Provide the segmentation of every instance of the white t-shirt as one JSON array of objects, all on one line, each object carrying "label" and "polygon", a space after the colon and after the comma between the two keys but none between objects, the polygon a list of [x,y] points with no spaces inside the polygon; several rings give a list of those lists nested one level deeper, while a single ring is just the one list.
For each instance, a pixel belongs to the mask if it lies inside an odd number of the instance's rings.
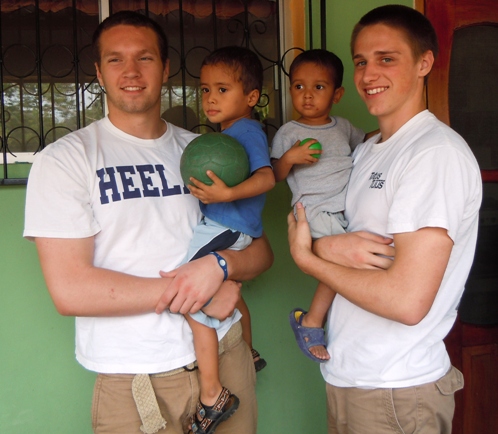
[{"label": "white t-shirt", "polygon": [[346,213],[350,231],[364,230],[385,236],[406,232],[412,232],[425,227],[445,227],[454,244],[443,280],[433,304],[427,316],[417,325],[409,326],[369,313],[337,295],[329,313],[327,339],[331,360],[321,366],[323,377],[330,384],[341,387],[366,387],[389,388],[407,387],[437,380],[449,370],[450,362],[443,341],[453,324],[457,313],[457,309],[474,256],[482,185],[479,168],[470,148],[457,133],[439,121],[429,111],[423,111],[409,121],[389,139],[378,144],[379,134],[358,147],[353,156],[354,164],[346,200]]},{"label": "white t-shirt", "polygon": [[[95,266],[143,277],[158,277],[160,269],[173,269],[179,265],[186,254],[193,231],[201,216],[197,199],[189,194],[182,181],[179,169],[179,161],[184,148],[196,135],[168,123],[166,133],[158,139],[144,140],[129,135],[116,128],[107,117],[66,136],[44,149],[36,158],[30,173],[28,184],[24,237],[71,238],[95,237]],[[152,313],[125,317],[76,317],[76,358],[85,368],[102,373],[150,373],[166,371],[185,365],[195,360],[191,331],[182,315],[166,313],[159,315]],[[224,322],[218,334],[221,338],[240,314]]]}]

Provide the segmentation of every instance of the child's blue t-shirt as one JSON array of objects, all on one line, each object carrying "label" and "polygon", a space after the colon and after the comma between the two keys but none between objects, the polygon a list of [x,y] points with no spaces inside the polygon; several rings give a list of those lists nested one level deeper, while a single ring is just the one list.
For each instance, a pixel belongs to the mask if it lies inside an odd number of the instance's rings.
[{"label": "child's blue t-shirt", "polygon": [[[262,211],[264,206],[266,194],[262,194],[254,197],[228,202],[208,204],[200,204],[201,212],[207,217],[231,229],[236,230],[254,237],[259,237],[263,234],[262,217]],[[238,140],[244,148],[249,158],[250,174],[263,167],[271,167],[270,161],[268,144],[266,134],[264,133],[262,124],[254,120],[244,118],[236,122],[231,126],[222,132]]]}]

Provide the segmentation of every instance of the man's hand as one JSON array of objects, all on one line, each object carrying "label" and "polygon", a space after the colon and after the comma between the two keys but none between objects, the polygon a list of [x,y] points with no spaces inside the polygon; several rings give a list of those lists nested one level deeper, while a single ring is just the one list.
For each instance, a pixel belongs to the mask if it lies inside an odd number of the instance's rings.
[{"label": "man's hand", "polygon": [[393,241],[392,239],[373,234],[368,232],[361,231],[324,237],[315,241],[313,245],[313,250],[317,256],[330,262],[347,267],[361,269],[388,269],[392,264],[392,259],[395,254],[395,249],[390,245]]},{"label": "man's hand", "polygon": [[[207,301],[219,290],[224,278],[223,270],[219,266],[213,254],[185,264],[177,269],[169,272],[160,272],[161,276],[173,279],[163,292],[155,308],[156,313],[162,313],[166,308],[175,313],[179,312],[183,314],[189,312],[193,313],[203,308]],[[273,261],[273,254],[267,238],[264,233],[263,236],[254,240],[247,248],[241,251],[226,250],[219,252],[228,262],[229,279],[242,281],[252,279],[268,269]],[[227,305],[227,309],[233,310],[234,306]]]},{"label": "man's hand", "polygon": [[298,266],[301,266],[308,261],[313,259],[315,255],[312,250],[312,239],[310,233],[309,225],[307,221],[304,207],[301,203],[297,203],[296,208],[297,220],[292,210],[288,216],[288,237],[291,255]]},{"label": "man's hand", "polygon": [[212,185],[205,184],[194,178],[189,178],[193,185],[189,183],[188,187],[192,195],[205,204],[225,202],[229,202],[232,201],[231,193],[231,189],[213,172],[209,170],[206,173],[209,178],[213,181]]},{"label": "man's hand", "polygon": [[160,272],[161,277],[168,277],[173,279],[161,297],[156,307],[156,313],[160,314],[167,308],[174,313],[178,313],[185,314],[189,312],[193,313],[201,309],[214,295],[219,289],[223,281],[223,272],[216,262],[216,258],[212,255],[208,255],[204,257],[187,263],[176,269],[169,272]]},{"label": "man's hand", "polygon": [[358,232],[341,234],[320,238],[312,243],[304,208],[300,202],[296,206],[297,221],[292,211],[288,216],[288,234],[291,254],[296,264],[300,267],[317,256],[327,261],[350,268],[365,269],[388,269],[392,264],[392,259],[395,254],[394,248],[390,245],[394,240],[366,232]]}]

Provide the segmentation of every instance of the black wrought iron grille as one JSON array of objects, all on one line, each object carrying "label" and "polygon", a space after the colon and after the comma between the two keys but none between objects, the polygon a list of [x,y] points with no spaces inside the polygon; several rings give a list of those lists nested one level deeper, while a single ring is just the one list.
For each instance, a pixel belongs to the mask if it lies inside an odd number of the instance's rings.
[{"label": "black wrought iron grille", "polygon": [[[215,49],[223,46],[232,45],[244,46],[256,52],[261,60],[265,71],[263,94],[256,108],[256,116],[266,125],[270,137],[281,124],[282,118],[279,92],[280,66],[278,3],[270,0],[182,1],[149,1],[141,2],[143,7],[140,11],[154,18],[165,29],[169,39],[170,49],[170,77],[164,88],[163,107],[162,116],[167,120],[190,130],[203,133],[217,128],[209,123],[202,110],[199,84],[200,66],[205,56]],[[110,0],[111,13],[136,6],[136,1]]]},{"label": "black wrought iron grille", "polygon": [[2,49],[0,53],[0,99],[1,141],[0,184],[24,183],[34,154],[48,144],[71,131],[82,127],[102,117],[102,92],[96,80],[91,53],[91,36],[99,21],[98,0],[72,1],[27,1],[1,0],[0,5],[0,37]]},{"label": "black wrought iron grille", "polygon": [[[1,48],[0,56],[1,96],[0,103],[1,139],[0,184],[17,184],[26,182],[30,164],[36,153],[53,141],[104,116],[104,95],[96,79],[91,52],[91,37],[99,22],[100,0],[1,0],[0,5],[0,31]],[[170,77],[163,91],[163,117],[173,123],[199,133],[217,129],[209,123],[202,112],[199,85],[199,72],[202,59],[212,50],[225,45],[238,45],[250,48],[259,55],[265,70],[263,95],[256,109],[256,115],[265,124],[270,141],[283,120],[280,92],[283,60],[280,52],[278,2],[270,0],[228,0],[224,1],[204,0],[110,0],[108,5],[111,14],[125,8],[149,15],[163,26],[170,40]]]}]

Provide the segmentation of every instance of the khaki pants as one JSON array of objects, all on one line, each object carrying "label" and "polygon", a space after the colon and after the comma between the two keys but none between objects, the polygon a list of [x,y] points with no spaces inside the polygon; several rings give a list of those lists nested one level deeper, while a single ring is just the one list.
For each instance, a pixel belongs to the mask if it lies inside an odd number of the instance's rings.
[{"label": "khaki pants", "polygon": [[[220,378],[222,384],[239,397],[240,405],[235,414],[216,429],[216,434],[255,434],[257,427],[257,405],[255,391],[256,376],[251,354],[247,344],[240,338],[220,356]],[[140,430],[141,422],[131,391],[131,385],[134,375],[104,374],[99,374],[96,381],[92,409],[92,421],[93,429],[96,434],[142,434]],[[186,432],[190,417],[195,412],[195,408],[199,395],[199,385],[196,370],[190,372],[184,371],[169,377],[152,377],[151,381],[156,395],[161,413],[167,422],[166,429],[160,430],[157,434],[182,434]]]},{"label": "khaki pants", "polygon": [[453,366],[448,373],[436,382],[406,388],[392,389],[375,389],[341,388],[326,384],[327,400],[328,434],[383,434],[391,433],[401,434],[416,433],[433,434],[450,434],[451,430],[454,411],[454,392],[463,388],[463,375]]}]

